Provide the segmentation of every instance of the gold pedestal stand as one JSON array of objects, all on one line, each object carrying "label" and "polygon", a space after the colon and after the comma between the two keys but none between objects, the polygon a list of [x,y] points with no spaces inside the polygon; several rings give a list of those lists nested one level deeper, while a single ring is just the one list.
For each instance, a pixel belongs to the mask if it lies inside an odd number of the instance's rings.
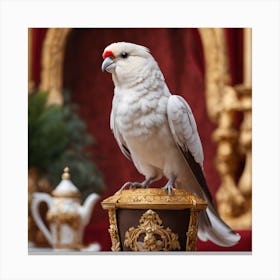
[{"label": "gold pedestal stand", "polygon": [[102,207],[108,211],[110,226],[109,231],[112,243],[111,251],[196,251],[196,245],[198,226],[198,216],[200,211],[206,209],[207,203],[203,200],[183,190],[175,189],[170,197],[164,190],[157,188],[149,188],[147,189],[136,189],[124,190],[102,201]]}]

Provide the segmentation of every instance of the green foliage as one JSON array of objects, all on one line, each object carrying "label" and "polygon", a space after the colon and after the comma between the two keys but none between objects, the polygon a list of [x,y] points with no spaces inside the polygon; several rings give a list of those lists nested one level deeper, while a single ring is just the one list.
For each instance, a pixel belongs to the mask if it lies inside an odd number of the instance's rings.
[{"label": "green foliage", "polygon": [[79,188],[83,196],[91,192],[98,192],[105,187],[101,174],[94,163],[91,155],[87,150],[94,142],[92,137],[88,134],[86,125],[82,119],[77,115],[77,107],[70,102],[69,94],[65,94],[64,98],[65,102],[63,106],[53,105],[47,107],[47,93],[43,92],[37,92],[29,95],[28,104],[28,167],[35,167],[44,175],[48,178],[51,183],[55,186],[60,182],[62,173],[65,166],[69,167],[71,171],[71,179],[75,185]]}]

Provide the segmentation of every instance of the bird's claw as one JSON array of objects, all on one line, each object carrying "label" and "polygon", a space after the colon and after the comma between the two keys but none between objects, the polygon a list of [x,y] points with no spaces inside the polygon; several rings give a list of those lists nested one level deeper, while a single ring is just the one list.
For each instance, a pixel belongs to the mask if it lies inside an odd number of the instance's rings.
[{"label": "bird's claw", "polygon": [[130,188],[134,189],[139,188],[147,188],[147,185],[145,183],[133,182],[132,181],[131,186]]},{"label": "bird's claw", "polygon": [[137,182],[127,182],[114,194],[118,194],[119,193],[127,187],[130,186],[130,189],[142,188],[146,188],[148,187],[148,183],[145,181],[141,183]]},{"label": "bird's claw", "polygon": [[167,183],[164,187],[161,188],[167,192],[169,196],[172,195],[173,192],[175,188],[173,188],[173,185],[176,179],[176,178],[174,175]]},{"label": "bird's claw", "polygon": [[173,188],[173,186],[169,184],[167,184],[163,187],[161,188],[167,192],[169,196],[172,195],[173,192],[175,188]]}]

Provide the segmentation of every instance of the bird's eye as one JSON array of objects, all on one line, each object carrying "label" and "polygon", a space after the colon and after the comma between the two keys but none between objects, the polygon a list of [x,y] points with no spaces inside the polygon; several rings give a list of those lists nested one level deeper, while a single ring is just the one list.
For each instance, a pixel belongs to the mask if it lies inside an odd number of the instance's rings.
[{"label": "bird's eye", "polygon": [[121,55],[122,58],[127,58],[128,57],[128,53],[126,52],[122,52]]}]

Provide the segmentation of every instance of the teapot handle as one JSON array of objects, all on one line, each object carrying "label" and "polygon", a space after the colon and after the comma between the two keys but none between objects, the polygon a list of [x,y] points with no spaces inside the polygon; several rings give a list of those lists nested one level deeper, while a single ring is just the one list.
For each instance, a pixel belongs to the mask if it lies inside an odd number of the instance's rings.
[{"label": "teapot handle", "polygon": [[41,202],[46,202],[49,209],[52,208],[53,204],[53,199],[50,195],[46,193],[42,193],[36,192],[37,193],[33,193],[33,196],[31,208],[32,215],[34,219],[34,220],[38,227],[42,232],[50,244],[51,245],[53,245],[52,237],[50,232],[44,223],[41,216],[39,212],[39,206]]}]

